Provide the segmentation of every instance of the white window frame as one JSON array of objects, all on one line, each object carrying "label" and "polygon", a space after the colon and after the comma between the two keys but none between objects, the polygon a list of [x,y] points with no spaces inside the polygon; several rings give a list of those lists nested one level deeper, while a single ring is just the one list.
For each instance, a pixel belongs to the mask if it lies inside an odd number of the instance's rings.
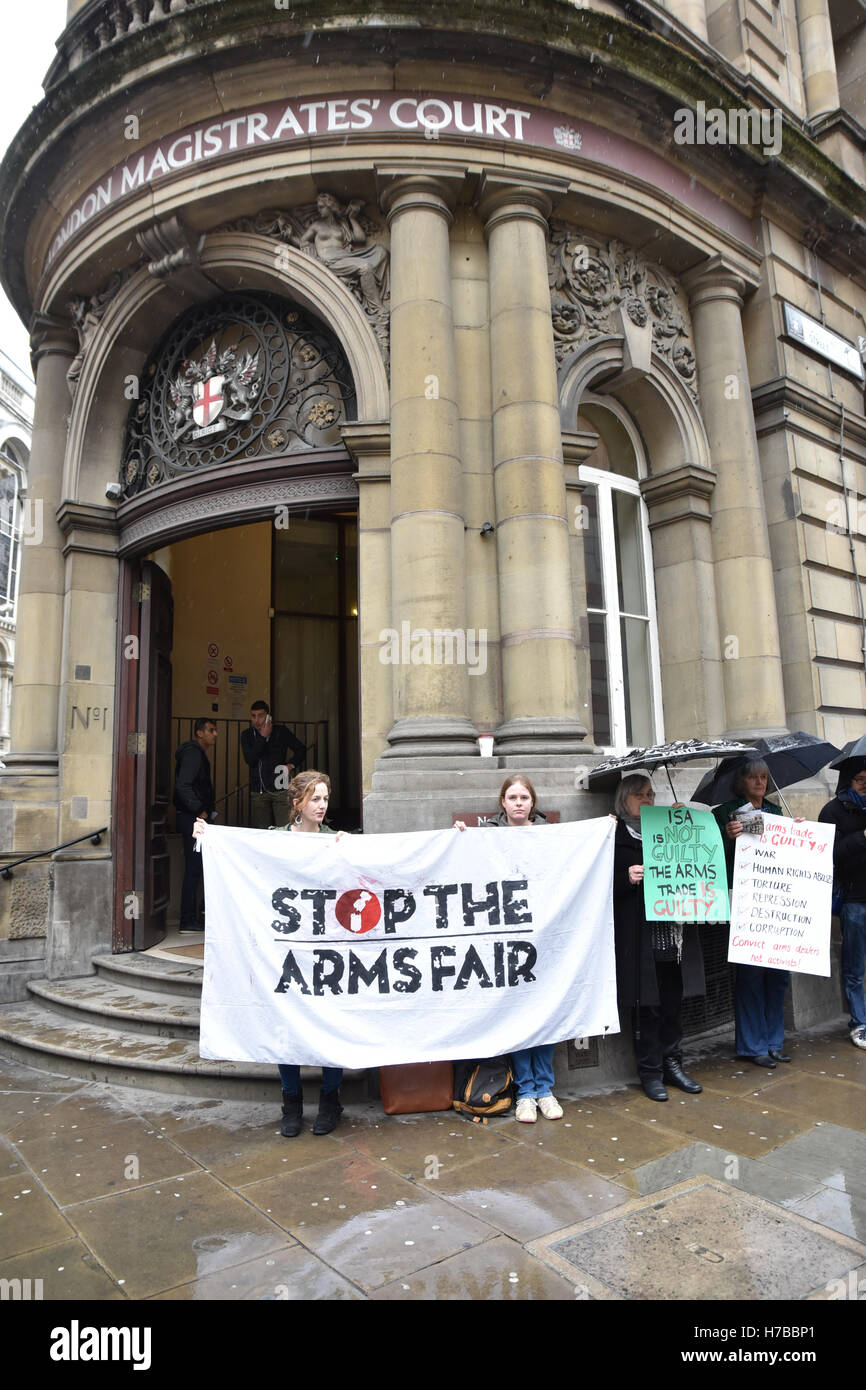
[{"label": "white window frame", "polygon": [[[608,674],[611,731],[613,744],[601,750],[610,755],[622,755],[636,745],[628,744],[620,621],[620,617],[632,617],[648,623],[650,674],[653,707],[651,724],[656,742],[664,742],[664,729],[660,664],[658,652],[658,630],[651,542],[647,509],[640,488],[640,481],[615,472],[579,465],[579,476],[582,481],[595,487],[598,506],[599,545],[604,603],[605,642]],[[637,497],[641,528],[647,615],[619,613],[615,533],[612,495],[615,490]],[[602,407],[615,417],[628,433],[636,460],[639,478],[647,476],[642,450],[631,420],[609,400],[586,396],[585,403]],[[598,609],[592,609],[597,616],[602,616]]]}]

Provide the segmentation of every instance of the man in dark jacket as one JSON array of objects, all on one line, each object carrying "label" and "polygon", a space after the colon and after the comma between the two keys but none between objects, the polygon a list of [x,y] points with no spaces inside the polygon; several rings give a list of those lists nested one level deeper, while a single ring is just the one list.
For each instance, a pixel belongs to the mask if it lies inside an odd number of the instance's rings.
[{"label": "man in dark jacket", "polygon": [[180,931],[200,931],[202,924],[197,903],[199,886],[203,884],[201,856],[195,852],[195,843],[192,832],[196,817],[211,819],[214,809],[214,795],[208,752],[216,744],[217,730],[212,719],[200,718],[194,722],[194,738],[181,744],[175,753],[176,767],[173,802],[176,809],[176,823],[183,840],[185,867],[181,896]]},{"label": "man in dark jacket", "polygon": [[250,770],[250,824],[255,828],[286,827],[290,814],[288,786],[296,766],[304,757],[305,747],[286,726],[273,723],[268,704],[261,700],[253,704],[250,711],[251,727],[241,733],[241,750]]},{"label": "man in dark jacket", "polygon": [[849,1010],[850,1039],[858,1048],[866,1049],[866,995],[864,991],[864,972],[866,968],[866,759],[852,757],[839,765],[839,779],[836,796],[821,809],[819,821],[835,825],[834,858],[834,887],[842,892],[844,900],[840,915],[842,930],[842,977]]}]

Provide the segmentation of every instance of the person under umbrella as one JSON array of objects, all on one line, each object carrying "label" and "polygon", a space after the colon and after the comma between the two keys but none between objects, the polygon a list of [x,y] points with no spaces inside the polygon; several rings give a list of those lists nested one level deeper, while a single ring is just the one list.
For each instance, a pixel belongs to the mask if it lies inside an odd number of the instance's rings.
[{"label": "person under umbrella", "polygon": [[614,805],[617,821],[614,843],[613,898],[618,1008],[621,1014],[630,1007],[634,1010],[634,1043],[638,1075],[645,1094],[653,1101],[668,1101],[665,1082],[693,1095],[702,1091],[702,1086],[685,1073],[682,1066],[682,1026],[681,1009],[683,996],[705,994],[703,958],[695,923],[649,922],[645,914],[643,892],[644,869],[640,814],[641,806],[654,804],[654,791],[646,773],[624,776],[617,790]]},{"label": "person under umbrella", "polygon": [[849,1036],[856,1047],[866,1050],[866,994],[864,990],[864,972],[866,968],[866,737],[843,748],[843,756],[831,765],[839,774],[836,796],[821,809],[818,820],[835,826],[834,857],[835,887],[843,896],[840,916],[842,931],[842,976],[849,1013]]},{"label": "person under umbrella", "polygon": [[[789,972],[775,968],[737,963],[734,1000],[736,1050],[738,1057],[744,1058],[759,1066],[772,1069],[780,1062],[791,1062],[791,1057],[784,1052],[784,1005],[790,977]],[[734,798],[715,809],[714,815],[722,833],[729,888],[733,885],[736,842],[744,830],[740,813],[747,802],[756,811],[782,816],[782,807],[766,799],[770,772],[765,762],[753,758],[736,770],[732,781]]]}]

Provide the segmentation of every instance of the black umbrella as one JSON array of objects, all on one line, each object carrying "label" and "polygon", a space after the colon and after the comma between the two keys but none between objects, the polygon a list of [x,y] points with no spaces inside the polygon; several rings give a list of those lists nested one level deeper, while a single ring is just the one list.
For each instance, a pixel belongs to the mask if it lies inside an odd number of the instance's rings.
[{"label": "black umbrella", "polygon": [[[745,756],[725,758],[719,767],[705,776],[693,794],[692,800],[711,806],[722,804],[736,795],[734,784],[737,774],[750,763],[760,761],[767,765],[772,780],[777,791],[814,774],[839,755],[839,750],[827,741],[801,731],[759,739]],[[783,805],[790,816],[790,811],[782,797]]]},{"label": "black umbrella", "polygon": [[862,761],[866,763],[866,734],[858,739],[847,742],[841,751],[839,758],[830,764],[830,767],[842,773],[848,771],[844,764]]},{"label": "black umbrella", "polygon": [[[743,755],[751,752],[751,744],[721,738],[708,741],[697,739],[677,740],[644,748],[638,748],[621,757],[607,759],[596,766],[588,775],[587,784],[592,791],[615,790],[623,775],[638,769],[652,770],[662,766],[666,767],[682,762],[706,758],[723,758],[730,755]],[[668,778],[672,793],[676,795],[669,774]]]}]

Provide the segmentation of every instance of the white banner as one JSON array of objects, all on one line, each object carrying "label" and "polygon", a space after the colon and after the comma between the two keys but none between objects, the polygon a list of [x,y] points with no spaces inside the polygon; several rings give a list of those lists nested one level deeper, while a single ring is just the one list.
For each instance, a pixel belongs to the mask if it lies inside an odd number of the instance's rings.
[{"label": "white banner", "polygon": [[200,1038],[200,1054],[206,1058],[362,1068],[390,1064],[492,1056],[522,1048],[618,1031],[611,887],[615,822],[608,818],[519,829],[477,829],[340,837],[209,826],[203,840],[207,925]]},{"label": "white banner", "polygon": [[831,973],[829,947],[830,941],[834,826],[816,822],[796,822],[761,812],[763,834],[742,834],[737,838],[731,912],[731,927],[728,960],[732,962],[783,969],[829,977]]}]

